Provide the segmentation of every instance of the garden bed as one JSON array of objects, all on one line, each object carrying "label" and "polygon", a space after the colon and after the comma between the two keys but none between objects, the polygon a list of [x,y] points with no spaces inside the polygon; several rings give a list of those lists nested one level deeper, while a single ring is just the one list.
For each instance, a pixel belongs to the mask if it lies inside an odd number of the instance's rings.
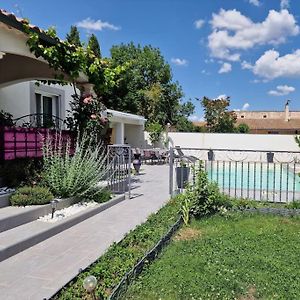
[{"label": "garden bed", "polygon": [[179,232],[170,245],[163,253],[160,259],[154,262],[130,288],[124,299],[208,299],[300,299],[299,273],[300,265],[299,259],[300,243],[300,217],[288,217],[260,214],[256,213],[246,214],[235,212],[222,216],[218,215],[193,222],[189,227],[185,227]]}]

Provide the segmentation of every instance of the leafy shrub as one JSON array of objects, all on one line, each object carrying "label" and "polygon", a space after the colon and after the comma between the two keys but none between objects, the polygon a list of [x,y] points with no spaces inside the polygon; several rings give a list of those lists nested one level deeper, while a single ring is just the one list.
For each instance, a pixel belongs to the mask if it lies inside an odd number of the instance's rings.
[{"label": "leafy shrub", "polygon": [[286,204],[286,206],[284,207],[291,209],[300,209],[300,201],[293,201],[293,202]]},{"label": "leafy shrub", "polygon": [[79,143],[77,143],[74,155],[72,155],[70,141],[68,141],[64,146],[60,135],[57,135],[54,140],[49,137],[45,141],[43,149],[44,167],[44,179],[46,184],[54,195],[62,197],[75,197],[87,198],[96,196],[101,193],[102,187],[97,187],[98,183],[102,180],[107,172],[107,157],[101,144],[95,144],[93,138],[88,138],[85,133]]},{"label": "leafy shrub", "polygon": [[160,140],[163,129],[162,125],[161,125],[157,122],[152,122],[154,123],[149,123],[147,126],[147,130],[149,133],[149,137],[152,144],[153,145]]},{"label": "leafy shrub", "polygon": [[87,200],[94,201],[98,203],[102,203],[106,202],[110,200],[112,196],[112,194],[110,190],[106,188],[96,188],[95,191],[92,191],[89,196],[88,194],[85,198],[85,200]]},{"label": "leafy shrub", "polygon": [[223,209],[227,209],[232,207],[232,205],[230,197],[221,193],[217,184],[213,182],[209,182],[207,175],[201,163],[195,171],[196,177],[194,186],[192,188],[188,187],[185,197],[191,198],[190,211],[195,217],[212,214],[218,212]]},{"label": "leafy shrub", "polygon": [[15,193],[11,195],[10,200],[11,205],[17,206],[36,205],[40,205],[49,203],[54,197],[48,188],[37,186],[29,187],[31,186],[25,186],[18,189],[17,189]]},{"label": "leafy shrub", "polygon": [[246,209],[252,208],[256,208],[260,205],[262,205],[262,204],[252,200],[242,199],[231,199],[231,201],[233,208],[241,210]]}]

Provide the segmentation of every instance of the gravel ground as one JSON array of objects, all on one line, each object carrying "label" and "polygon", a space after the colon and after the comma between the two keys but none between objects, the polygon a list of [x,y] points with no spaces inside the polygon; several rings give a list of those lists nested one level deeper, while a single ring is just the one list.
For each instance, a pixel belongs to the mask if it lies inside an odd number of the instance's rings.
[{"label": "gravel ground", "polygon": [[56,222],[64,219],[80,212],[89,208],[95,207],[99,205],[97,202],[81,202],[60,210],[55,211],[53,219],[52,220],[52,215],[51,213],[41,217],[38,220],[43,222],[54,223]]}]

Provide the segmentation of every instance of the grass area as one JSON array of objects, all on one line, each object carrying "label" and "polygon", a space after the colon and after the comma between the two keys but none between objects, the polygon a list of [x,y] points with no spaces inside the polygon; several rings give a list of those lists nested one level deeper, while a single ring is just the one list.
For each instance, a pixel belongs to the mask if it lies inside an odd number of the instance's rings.
[{"label": "grass area", "polygon": [[199,220],[193,220],[189,227],[183,227],[157,261],[153,263],[129,289],[124,299],[159,299],[163,300],[190,299],[235,299],[244,300],[267,299],[300,299],[300,287],[299,283],[300,273],[300,217],[285,217],[257,214],[230,213],[226,216],[217,215]]}]

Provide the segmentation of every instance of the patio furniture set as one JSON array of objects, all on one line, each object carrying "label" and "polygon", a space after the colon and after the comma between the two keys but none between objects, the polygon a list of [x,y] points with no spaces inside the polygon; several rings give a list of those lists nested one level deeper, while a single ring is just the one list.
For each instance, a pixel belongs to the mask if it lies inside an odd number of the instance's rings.
[{"label": "patio furniture set", "polygon": [[146,165],[147,163],[154,164],[162,164],[168,162],[169,155],[169,151],[165,149],[155,148],[151,149],[147,149],[133,148],[132,151],[133,157],[139,156],[142,162],[144,162]]}]

